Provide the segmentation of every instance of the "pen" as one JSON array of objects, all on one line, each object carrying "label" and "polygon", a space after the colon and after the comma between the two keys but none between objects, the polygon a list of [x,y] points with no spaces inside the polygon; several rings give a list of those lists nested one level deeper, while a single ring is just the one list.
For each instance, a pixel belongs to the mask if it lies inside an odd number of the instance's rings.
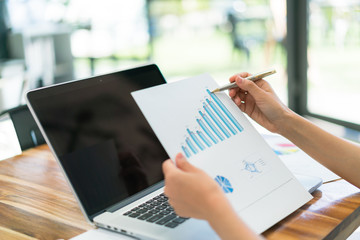
[{"label": "pen", "polygon": [[[275,71],[277,70],[273,69],[271,70],[270,70],[258,73],[251,76],[246,77],[245,79],[252,81],[256,81],[265,77],[273,74],[277,72]],[[211,92],[213,93],[226,90],[228,89],[237,87],[236,82],[232,82],[234,83],[230,83],[218,88],[215,89]]]}]

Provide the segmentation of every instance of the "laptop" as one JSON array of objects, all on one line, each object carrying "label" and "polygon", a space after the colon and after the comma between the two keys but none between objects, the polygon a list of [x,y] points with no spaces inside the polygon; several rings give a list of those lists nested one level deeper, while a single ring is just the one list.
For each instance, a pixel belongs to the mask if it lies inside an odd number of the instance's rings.
[{"label": "laptop", "polygon": [[162,171],[162,162],[169,157],[132,97],[130,93],[134,91],[167,83],[155,63],[108,74],[60,84],[33,90],[27,93],[28,105],[46,141],[59,164],[87,220],[93,225],[133,237],[144,239],[219,239],[206,221],[177,216],[167,201],[167,197],[163,194],[164,178]]},{"label": "laptop", "polygon": [[162,162],[169,158],[159,141],[130,94],[133,91],[167,83],[155,63],[126,70],[89,78],[55,85],[34,90],[27,93],[27,103],[45,139],[62,170],[87,220],[95,226],[118,232],[126,235],[143,239],[216,239],[217,237],[206,221],[183,218],[176,215],[163,194],[164,178],[162,171]]}]

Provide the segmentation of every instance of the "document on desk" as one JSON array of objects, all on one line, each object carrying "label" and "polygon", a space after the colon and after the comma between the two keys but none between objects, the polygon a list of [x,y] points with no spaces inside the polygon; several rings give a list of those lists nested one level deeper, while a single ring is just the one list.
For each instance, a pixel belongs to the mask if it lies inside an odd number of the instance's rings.
[{"label": "document on desk", "polygon": [[191,163],[207,172],[220,186],[241,218],[257,233],[261,233],[309,201],[312,197],[301,185],[250,123],[245,116],[224,92],[213,94],[211,90],[219,87],[210,75],[204,74],[195,77],[134,92],[132,95],[170,157],[174,159],[177,153],[182,152]]},{"label": "document on desk", "polygon": [[9,115],[6,114],[1,117],[0,118],[0,161],[17,155],[22,153],[20,152],[22,152],[19,141],[16,134],[16,131],[13,124],[12,120],[11,120]]},{"label": "document on desk", "polygon": [[264,139],[270,146],[292,173],[297,174],[311,176],[320,177],[324,183],[338,179],[340,179],[340,177],[313,159],[290,141],[280,135],[274,134],[262,134]]}]

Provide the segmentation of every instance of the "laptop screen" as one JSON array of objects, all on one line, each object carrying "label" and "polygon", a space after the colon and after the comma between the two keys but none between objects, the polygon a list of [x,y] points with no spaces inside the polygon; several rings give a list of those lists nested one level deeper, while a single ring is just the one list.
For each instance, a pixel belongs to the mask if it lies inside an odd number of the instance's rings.
[{"label": "laptop screen", "polygon": [[67,83],[37,90],[28,93],[27,97],[44,131],[76,193],[87,215],[91,216],[114,204],[127,198],[163,180],[161,164],[168,156],[130,94],[133,91],[165,83],[164,78],[155,64],[82,80]]}]

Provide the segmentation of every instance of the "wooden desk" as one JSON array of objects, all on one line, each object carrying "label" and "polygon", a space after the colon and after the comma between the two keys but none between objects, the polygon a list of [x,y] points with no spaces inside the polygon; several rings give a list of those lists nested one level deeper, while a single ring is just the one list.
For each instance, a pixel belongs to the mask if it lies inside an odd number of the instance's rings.
[{"label": "wooden desk", "polygon": [[[58,166],[46,145],[26,151],[23,154],[0,162],[0,239],[68,239],[93,228],[84,218]],[[344,239],[354,231],[360,223],[360,190],[343,180],[327,183],[314,193],[314,199],[274,226],[262,235],[269,239]]]}]

